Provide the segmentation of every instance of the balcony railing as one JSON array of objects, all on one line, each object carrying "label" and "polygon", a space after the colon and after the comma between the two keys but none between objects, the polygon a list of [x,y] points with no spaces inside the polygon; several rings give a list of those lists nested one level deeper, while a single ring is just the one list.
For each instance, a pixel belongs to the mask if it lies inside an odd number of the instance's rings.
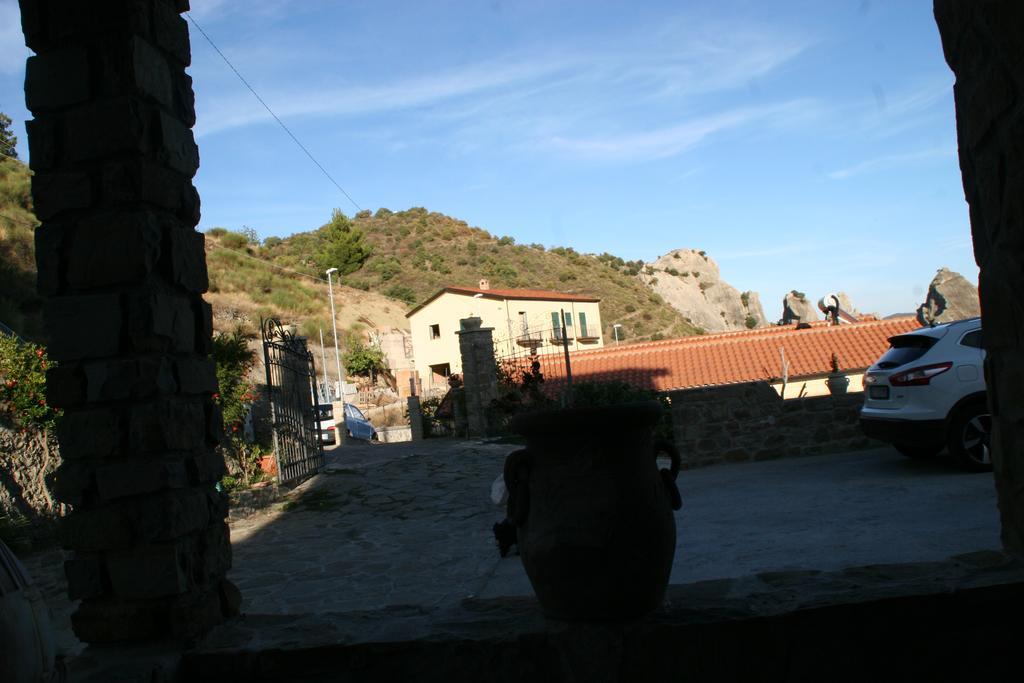
[{"label": "balcony railing", "polygon": [[555,328],[549,331],[549,341],[553,344],[563,344],[563,339],[568,342],[572,342],[574,338],[572,329],[564,330],[561,328]]},{"label": "balcony railing", "polygon": [[539,346],[543,345],[543,333],[538,331],[539,332],[522,332],[516,339],[516,343],[520,346],[531,348],[535,348]]}]

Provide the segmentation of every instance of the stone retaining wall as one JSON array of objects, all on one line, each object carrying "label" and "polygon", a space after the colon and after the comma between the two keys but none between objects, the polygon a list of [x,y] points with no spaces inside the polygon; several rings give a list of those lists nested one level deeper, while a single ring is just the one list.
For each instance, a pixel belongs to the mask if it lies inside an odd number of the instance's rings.
[{"label": "stone retaining wall", "polygon": [[53,436],[33,431],[23,431],[0,418],[0,515],[25,518],[30,524],[26,531],[32,539],[44,539],[53,536],[56,519],[61,516],[63,507],[55,501],[49,482],[60,461],[60,457],[56,440]]},{"label": "stone retaining wall", "polygon": [[390,443],[410,441],[413,440],[412,433],[412,428],[409,426],[395,426],[393,427],[384,427],[377,429],[378,437],[381,443]]},{"label": "stone retaining wall", "polygon": [[675,442],[682,456],[684,467],[694,467],[727,461],[737,462],[848,451],[879,446],[880,442],[865,437],[857,423],[863,396],[862,392],[784,400],[765,381],[674,392],[670,394]]},{"label": "stone retaining wall", "polygon": [[280,487],[273,483],[265,486],[229,493],[230,506],[228,519],[232,521],[243,518],[264,510],[281,499]]}]

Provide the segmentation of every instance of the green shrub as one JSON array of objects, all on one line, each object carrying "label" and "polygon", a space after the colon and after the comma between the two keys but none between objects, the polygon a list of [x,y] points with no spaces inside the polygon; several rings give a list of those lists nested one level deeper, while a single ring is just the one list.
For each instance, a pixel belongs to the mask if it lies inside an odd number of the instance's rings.
[{"label": "green shrub", "polygon": [[385,292],[386,296],[400,300],[410,305],[415,304],[417,298],[415,292],[410,288],[406,286],[397,284],[388,288]]},{"label": "green shrub", "polygon": [[249,237],[238,232],[226,231],[220,238],[220,244],[228,249],[240,250],[244,249],[249,243]]},{"label": "green shrub", "polygon": [[0,334],[0,413],[6,413],[13,423],[24,429],[38,429],[44,431],[52,429],[61,412],[48,405],[45,389],[45,375],[48,368],[55,367],[56,363],[48,359],[44,347],[28,342],[19,342],[16,338]]},{"label": "green shrub", "polygon": [[207,230],[205,234],[214,237],[221,237],[227,234],[228,230],[225,228],[217,226],[218,227],[213,227]]},{"label": "green shrub", "polygon": [[757,325],[757,320],[752,315],[748,315],[745,319],[745,326],[749,329],[754,329]]}]

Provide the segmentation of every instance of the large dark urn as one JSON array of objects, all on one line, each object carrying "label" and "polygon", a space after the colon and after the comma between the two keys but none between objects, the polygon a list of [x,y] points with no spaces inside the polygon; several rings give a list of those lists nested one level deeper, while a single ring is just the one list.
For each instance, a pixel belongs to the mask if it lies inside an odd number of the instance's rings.
[{"label": "large dark urn", "polygon": [[[673,511],[682,506],[675,483],[680,459],[671,444],[654,442],[653,429],[663,410],[656,401],[593,408],[574,408],[516,416],[511,428],[526,438],[527,448],[511,454],[505,462],[505,479],[509,494],[509,518],[515,523],[521,560],[546,616],[564,620],[631,620],[648,614],[661,606],[674,558],[676,531]],[[656,457],[660,452],[671,457],[671,469],[658,469]]]}]

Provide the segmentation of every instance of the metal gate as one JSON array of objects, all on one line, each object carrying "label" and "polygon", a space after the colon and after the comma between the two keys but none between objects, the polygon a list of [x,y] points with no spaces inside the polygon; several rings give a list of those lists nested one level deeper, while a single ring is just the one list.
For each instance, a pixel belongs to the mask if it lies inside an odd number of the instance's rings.
[{"label": "metal gate", "polygon": [[299,481],[315,474],[325,463],[319,424],[314,406],[316,391],[316,376],[314,360],[306,345],[306,340],[281,324],[278,319],[261,320],[262,337],[275,452],[279,483],[284,484]]}]

